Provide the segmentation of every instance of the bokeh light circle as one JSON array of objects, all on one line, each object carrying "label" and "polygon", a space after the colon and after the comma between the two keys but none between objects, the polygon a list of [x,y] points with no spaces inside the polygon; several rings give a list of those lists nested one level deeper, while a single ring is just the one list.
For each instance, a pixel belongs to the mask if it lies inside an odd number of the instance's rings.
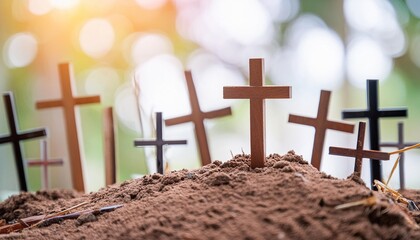
[{"label": "bokeh light circle", "polygon": [[22,67],[29,65],[35,59],[38,49],[38,42],[36,38],[32,34],[28,33],[18,33],[11,36],[6,42],[5,46],[3,50],[4,59],[7,66],[11,68]]},{"label": "bokeh light circle", "polygon": [[270,28],[270,21],[271,23],[270,15],[258,0],[242,0],[240,3],[235,1],[214,0],[209,4],[208,16],[209,20],[216,24],[225,35],[224,37],[228,37],[241,44],[247,45],[250,44],[259,44],[265,42],[267,39],[267,34]]},{"label": "bokeh light circle", "polygon": [[80,31],[79,41],[82,49],[86,54],[94,58],[98,58],[102,57],[108,53],[111,49],[114,43],[115,39],[115,35],[113,27],[106,19],[95,18],[88,21],[84,24]]},{"label": "bokeh light circle", "polygon": [[[154,116],[154,112],[160,111],[165,113],[165,117],[172,117],[190,113],[190,107],[188,99],[188,94],[185,82],[182,65],[175,56],[167,54],[161,54],[150,59],[137,67],[131,83],[124,86],[117,90],[115,102],[115,110],[121,122],[128,128],[138,132],[140,131],[140,120],[139,111],[141,112],[143,124],[147,125]],[[139,86],[139,92],[138,96],[135,95],[136,86]],[[137,102],[141,109],[138,109]]]},{"label": "bokeh light circle", "polygon": [[134,65],[138,65],[147,61],[155,56],[162,54],[173,54],[173,47],[171,42],[169,38],[164,35],[156,33],[143,33],[138,35],[137,33],[134,41],[131,46],[130,52],[131,60]]},{"label": "bokeh light circle", "polygon": [[28,8],[30,12],[36,15],[42,15],[47,14],[51,10],[53,6],[51,4],[49,0],[29,0],[28,3]]},{"label": "bokeh light circle", "polygon": [[57,9],[69,9],[74,7],[78,5],[80,0],[50,0],[52,6]]},{"label": "bokeh light circle", "polygon": [[383,80],[389,75],[391,71],[393,66],[393,62],[391,58],[383,53],[382,49],[378,43],[367,37],[360,36],[351,40],[348,46],[347,63],[347,71],[349,80],[351,84],[359,88],[364,89],[366,84],[366,79],[374,79]]},{"label": "bokeh light circle", "polygon": [[204,51],[197,50],[190,55],[188,59],[188,67],[191,71],[193,76],[195,85],[201,108],[204,111],[209,111],[229,106],[238,100],[236,99],[223,99],[223,86],[232,86],[243,85],[246,81],[239,70],[225,65],[217,58],[213,55]]},{"label": "bokeh light circle", "polygon": [[186,114],[190,112],[190,109],[183,70],[183,67],[179,60],[175,56],[167,54],[163,54],[154,57],[138,67],[135,74],[138,83],[140,87],[140,100],[142,104],[142,107],[147,114],[150,114],[157,111],[165,112],[165,116],[176,116],[180,114]]},{"label": "bokeh light circle", "polygon": [[406,38],[398,20],[397,14],[391,3],[388,1],[374,0],[367,1],[363,0],[346,0],[344,3],[344,11],[346,20],[352,30],[355,30],[367,35],[379,43],[382,47],[383,52],[393,57],[398,57],[404,54],[407,48]]},{"label": "bokeh light circle", "polygon": [[137,4],[143,8],[153,10],[151,9],[156,9],[161,7],[166,4],[167,1],[165,0],[135,0]]},{"label": "bokeh light circle", "polygon": [[302,79],[307,83],[325,88],[333,89],[339,87],[343,79],[344,61],[344,47],[342,42],[338,35],[334,31],[323,28],[314,28],[304,32],[297,44],[297,69],[295,69]]}]

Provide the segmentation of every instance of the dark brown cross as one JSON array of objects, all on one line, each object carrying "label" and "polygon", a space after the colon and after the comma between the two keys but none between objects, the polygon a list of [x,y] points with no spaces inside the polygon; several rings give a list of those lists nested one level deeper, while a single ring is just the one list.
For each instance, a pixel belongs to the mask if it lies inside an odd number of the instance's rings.
[{"label": "dark brown cross", "polygon": [[250,71],[250,86],[244,86],[224,87],[224,99],[250,99],[250,124],[251,158],[251,168],[264,167],[265,159],[265,99],[287,98],[291,98],[291,86],[263,86],[264,82],[264,63],[263,59],[249,59]]},{"label": "dark brown cross", "polygon": [[[398,141],[396,142],[384,142],[379,145],[382,147],[395,147],[399,149],[403,149],[403,148],[417,144],[418,143],[411,142],[413,143],[408,143],[404,142],[404,130],[403,123],[399,121],[398,126]],[[404,153],[403,151],[400,155],[399,165],[400,189],[405,189],[405,183],[404,164]]]},{"label": "dark brown cross", "polygon": [[204,124],[204,119],[211,119],[231,115],[231,108],[229,107],[221,109],[208,112],[203,112],[200,107],[198,99],[191,72],[189,71],[185,71],[185,77],[189,94],[190,103],[191,107],[191,114],[189,115],[179,117],[165,120],[165,125],[170,126],[184,123],[189,122],[193,122],[195,127],[195,132],[201,158],[201,161],[203,166],[211,163],[210,151],[209,150],[207,138],[206,131]]},{"label": "dark brown cross", "polygon": [[[352,149],[336,147],[329,147],[329,154],[334,155],[344,156],[351,157],[355,157],[355,162],[354,173],[359,177],[361,176],[362,164],[362,158],[368,158],[382,160],[389,160],[390,156],[389,153],[372,150],[363,150],[364,144],[365,132],[366,126],[366,122],[359,122],[358,138],[357,142],[356,149]],[[377,179],[380,180],[382,179]]]},{"label": "dark brown cross", "polygon": [[[363,110],[343,111],[342,114],[343,119],[354,118],[369,118],[370,148],[372,150],[379,150],[379,142],[380,138],[379,125],[379,119],[387,117],[403,117],[407,116],[407,109],[379,109],[378,81],[379,80],[367,80],[367,103],[368,107],[367,110]],[[371,183],[373,187],[373,179],[382,180],[381,162],[372,158],[370,162],[371,168]]]},{"label": "dark brown cross", "polygon": [[18,173],[19,185],[21,191],[28,191],[25,174],[24,163],[21,150],[20,141],[46,136],[46,132],[45,129],[38,129],[29,131],[19,132],[18,119],[14,102],[13,94],[10,92],[3,93],[3,97],[6,109],[6,115],[10,132],[10,135],[6,136],[0,136],[0,144],[8,143],[12,143],[15,158],[15,162]]},{"label": "dark brown cross", "polygon": [[37,102],[35,107],[38,109],[42,109],[60,107],[64,108],[64,114],[66,126],[67,143],[69,152],[73,186],[77,191],[84,192],[85,190],[82,166],[81,157],[78,139],[77,127],[74,106],[83,104],[100,103],[100,97],[98,96],[82,97],[74,98],[72,91],[72,77],[70,66],[68,63],[64,63],[59,65],[59,74],[61,82],[61,87],[62,99],[49,101]]},{"label": "dark brown cross", "polygon": [[322,90],[321,93],[319,104],[317,117],[315,118],[304,117],[291,114],[290,113],[288,122],[294,123],[311,126],[315,128],[314,144],[313,147],[311,164],[319,170],[320,168],[326,132],[328,128],[329,129],[350,133],[354,132],[354,124],[349,124],[331,121],[327,120],[328,114],[329,103],[331,92],[329,91]]},{"label": "dark brown cross", "polygon": [[114,127],[113,108],[109,107],[105,109],[104,108],[103,117],[104,140],[104,146],[105,168],[105,179],[106,185],[110,185],[116,183],[116,159],[115,142]]},{"label": "dark brown cross", "polygon": [[134,145],[135,147],[146,146],[156,146],[157,152],[157,172],[161,174],[163,174],[163,147],[164,145],[187,144],[187,140],[173,140],[171,141],[163,140],[163,136],[162,117],[162,113],[157,111],[156,116],[156,140],[148,140],[150,141],[142,140],[136,140],[134,141]]},{"label": "dark brown cross", "polygon": [[28,166],[41,166],[42,168],[42,174],[43,178],[42,185],[42,189],[46,190],[50,187],[48,187],[49,183],[48,176],[48,166],[53,165],[63,165],[63,160],[61,159],[49,159],[48,156],[47,143],[44,139],[40,144],[41,150],[41,158],[38,160],[31,160],[27,162]]}]

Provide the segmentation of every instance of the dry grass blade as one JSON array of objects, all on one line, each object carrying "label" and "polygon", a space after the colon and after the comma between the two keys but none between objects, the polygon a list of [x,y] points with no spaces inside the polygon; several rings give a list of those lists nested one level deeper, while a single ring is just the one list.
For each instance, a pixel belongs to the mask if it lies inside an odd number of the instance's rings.
[{"label": "dry grass blade", "polygon": [[344,209],[356,206],[363,205],[368,206],[372,206],[376,204],[377,204],[378,200],[375,196],[370,196],[370,197],[357,201],[341,204],[336,206],[335,209]]},{"label": "dry grass blade", "polygon": [[374,184],[378,189],[381,192],[390,194],[395,201],[398,202],[405,204],[410,210],[414,208],[415,209],[418,207],[416,206],[414,207],[415,203],[411,200],[404,197],[402,194],[395,190],[389,187],[383,183],[377,180],[374,180]]},{"label": "dry grass blade", "polygon": [[169,174],[171,172],[170,167],[168,162],[166,161],[165,165],[165,169],[164,173],[167,174]]},{"label": "dry grass blade", "polygon": [[136,109],[139,120],[140,127],[141,133],[144,137],[144,126],[142,120],[142,115],[144,114],[142,106],[139,101],[140,101],[140,93],[141,91],[140,86],[138,82],[136,74],[134,74],[133,84],[134,86],[134,93],[135,97]]},{"label": "dry grass blade", "polygon": [[410,146],[409,146],[405,148],[394,151],[393,152],[389,152],[390,155],[397,154],[410,150],[415,148],[419,148],[420,147],[420,143],[417,143],[417,144]]},{"label": "dry grass blade", "polygon": [[64,210],[57,213],[47,215],[46,218],[58,216],[66,214],[73,210],[88,204],[90,202],[83,202],[81,203]]},{"label": "dry grass blade", "polygon": [[73,210],[88,204],[90,202],[83,202],[81,203],[76,205],[62,211],[56,213],[50,214],[45,216],[44,219],[35,224],[29,227],[32,228],[33,228],[40,225],[47,220],[54,217],[64,215],[72,211]]},{"label": "dry grass blade", "polygon": [[386,182],[386,185],[388,185],[391,178],[395,170],[399,163],[400,157],[401,159],[401,153],[396,160],[394,164],[390,174]]}]

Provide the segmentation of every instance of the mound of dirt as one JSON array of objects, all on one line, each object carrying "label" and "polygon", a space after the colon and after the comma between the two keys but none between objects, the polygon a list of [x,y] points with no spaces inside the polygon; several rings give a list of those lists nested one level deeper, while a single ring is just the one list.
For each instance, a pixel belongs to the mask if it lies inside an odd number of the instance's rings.
[{"label": "mound of dirt", "polygon": [[[292,151],[284,155],[273,154],[267,157],[265,168],[250,169],[250,155],[237,155],[232,160],[225,162],[216,161],[199,169],[175,171],[165,175],[155,174],[146,176],[140,179],[126,181],[118,185],[112,185],[97,192],[84,195],[66,191],[57,191],[26,193],[11,197],[0,204],[0,219],[4,219],[8,222],[26,217],[60,211],[82,202],[89,202],[82,209],[98,208],[118,204],[124,204],[120,209],[98,215],[82,215],[78,219],[61,221],[47,226],[27,229],[0,236],[4,239],[347,239],[420,239],[420,229],[416,221],[418,213],[408,211],[406,207],[383,194],[369,190],[361,180],[354,177],[346,179],[338,179],[317,170]],[[337,205],[361,200],[373,196],[377,197],[376,205],[361,205],[339,210],[335,209]],[[415,202],[420,200],[418,192],[412,191],[410,196],[416,197]]]}]

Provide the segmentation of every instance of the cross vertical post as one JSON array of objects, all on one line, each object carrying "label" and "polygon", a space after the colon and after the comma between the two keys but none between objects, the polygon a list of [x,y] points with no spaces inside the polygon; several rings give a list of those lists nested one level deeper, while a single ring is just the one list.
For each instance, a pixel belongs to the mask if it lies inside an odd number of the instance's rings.
[{"label": "cross vertical post", "polygon": [[104,108],[103,117],[104,139],[104,147],[105,169],[105,181],[106,185],[110,185],[116,183],[116,162],[115,139],[114,124],[113,111],[113,107],[109,107],[105,109]]},{"label": "cross vertical post", "polygon": [[[253,167],[263,167],[265,160],[265,141],[266,137],[265,132],[265,98],[250,98],[250,107],[251,111],[250,118],[250,125],[253,130],[250,131],[251,145],[251,156],[252,158],[256,157],[258,159],[253,163],[257,162]],[[250,87],[262,87],[265,81],[264,76],[264,65],[263,61],[250,61]]]},{"label": "cross vertical post", "polygon": [[172,145],[187,144],[187,140],[163,140],[163,134],[162,117],[162,113],[157,111],[156,116],[156,140],[135,140],[134,142],[134,146],[136,147],[147,146],[155,146],[156,148],[156,152],[157,172],[161,174],[165,173],[164,172],[163,165],[163,146],[166,145]]},{"label": "cross vertical post", "polygon": [[18,176],[20,189],[22,191],[28,191],[25,174],[24,163],[20,142],[24,140],[36,138],[43,137],[47,135],[45,129],[37,129],[29,131],[22,132],[18,132],[18,119],[15,105],[13,95],[10,91],[3,94],[3,97],[6,109],[6,115],[9,127],[10,135],[6,136],[0,136],[0,144],[8,143],[12,144]]},{"label": "cross vertical post", "polygon": [[48,108],[63,107],[64,112],[67,140],[68,148],[70,159],[70,163],[72,176],[73,188],[83,193],[85,190],[82,165],[81,156],[78,138],[75,110],[75,105],[98,103],[101,101],[99,96],[82,97],[74,98],[72,91],[72,77],[70,64],[64,63],[59,65],[59,73],[61,84],[62,99],[56,100],[37,102],[35,107],[38,109],[44,109]]},{"label": "cross vertical post", "polygon": [[352,124],[343,123],[331,121],[327,120],[328,114],[329,103],[331,91],[322,90],[321,93],[318,110],[317,117],[315,118],[304,117],[291,114],[290,113],[288,122],[305,125],[312,126],[316,129],[315,130],[314,143],[312,153],[311,163],[316,169],[320,170],[322,156],[326,133],[327,129],[335,130],[349,133],[353,133],[354,129],[354,125]]},{"label": "cross vertical post", "polygon": [[[367,110],[361,110],[343,111],[342,114],[343,119],[354,118],[368,118],[369,122],[370,148],[372,150],[379,150],[379,141],[380,137],[379,126],[379,119],[386,117],[403,117],[407,116],[407,109],[379,109],[378,105],[379,100],[378,93],[378,80],[367,80]],[[382,178],[381,161],[372,158],[370,163],[371,167],[371,183],[373,187],[373,180],[376,179],[381,180]]]},{"label": "cross vertical post", "polygon": [[[414,142],[407,142],[409,143],[404,142],[404,126],[402,122],[398,122],[398,141],[396,142],[384,142],[379,145],[382,147],[395,147],[398,149],[402,149],[406,147],[411,146],[417,144]],[[405,189],[405,184],[404,161],[405,157],[404,156],[404,152],[402,152],[401,154],[400,152],[399,168],[400,188],[401,189]]]},{"label": "cross vertical post", "polygon": [[287,86],[263,86],[264,80],[264,64],[263,59],[249,59],[250,71],[250,86],[224,87],[224,99],[250,99],[250,120],[251,164],[251,168],[264,167],[265,163],[265,99],[284,98],[291,98],[291,87]]},{"label": "cross vertical post", "polygon": [[41,154],[41,158],[38,160],[31,160],[27,162],[28,166],[41,166],[42,168],[41,172],[42,176],[42,189],[46,190],[49,189],[48,167],[50,165],[63,165],[63,160],[61,159],[49,159],[48,157],[48,153],[47,144],[46,140],[42,140],[40,144]]},{"label": "cross vertical post", "polygon": [[203,166],[211,163],[210,151],[209,150],[206,131],[204,124],[204,119],[212,119],[225,116],[231,115],[231,108],[229,107],[208,112],[203,112],[200,107],[197,94],[195,88],[191,71],[185,71],[185,77],[189,94],[189,98],[191,107],[191,114],[189,115],[174,118],[165,120],[165,125],[170,126],[184,123],[189,122],[193,122],[195,127],[195,134],[199,149],[201,161]]},{"label": "cross vertical post", "polygon": [[354,174],[360,177],[362,169],[362,158],[372,158],[382,160],[389,160],[390,156],[389,153],[372,150],[363,150],[364,143],[366,123],[364,122],[359,122],[358,138],[357,141],[356,149],[352,149],[337,147],[329,147],[329,154],[334,155],[351,157],[355,157]]}]

